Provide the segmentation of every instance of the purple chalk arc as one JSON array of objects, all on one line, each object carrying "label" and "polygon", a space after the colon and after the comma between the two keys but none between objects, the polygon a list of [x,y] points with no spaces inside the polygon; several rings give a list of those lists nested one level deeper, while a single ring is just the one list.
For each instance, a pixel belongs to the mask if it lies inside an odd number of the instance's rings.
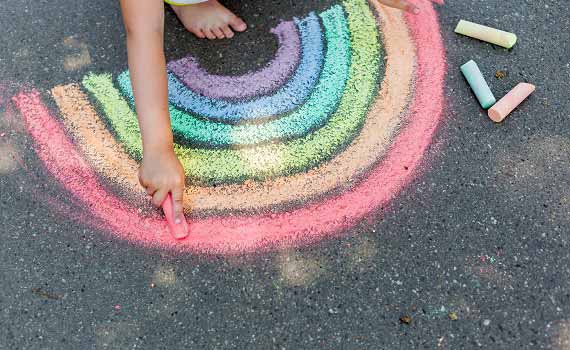
[{"label": "purple chalk arc", "polygon": [[284,21],[270,31],[277,37],[278,48],[274,57],[263,69],[238,76],[213,75],[209,73],[199,65],[198,60],[191,55],[169,63],[167,68],[191,90],[206,97],[225,99],[240,99],[269,94],[284,84],[294,72],[300,61],[300,37],[294,21]]}]

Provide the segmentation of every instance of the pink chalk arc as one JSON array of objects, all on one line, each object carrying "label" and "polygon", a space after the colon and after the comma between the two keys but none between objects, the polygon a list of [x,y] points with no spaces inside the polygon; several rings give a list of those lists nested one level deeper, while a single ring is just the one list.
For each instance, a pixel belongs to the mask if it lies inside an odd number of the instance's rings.
[{"label": "pink chalk arc", "polygon": [[351,226],[375,210],[388,204],[414,177],[431,142],[435,131],[442,117],[445,63],[444,50],[436,13],[431,5],[418,1],[417,5],[422,9],[422,16],[405,15],[416,47],[417,61],[415,92],[409,107],[408,122],[396,137],[389,152],[377,166],[369,171],[366,178],[349,191],[288,212],[255,216],[215,217],[190,222],[191,235],[185,240],[179,242],[170,236],[165,220],[141,217],[136,209],[124,203],[113,194],[107,192],[94,172],[71,143],[62,127],[43,104],[37,91],[20,93],[12,99],[20,111],[30,134],[37,144],[36,153],[51,173],[77,199],[89,207],[93,216],[104,224],[106,229],[121,238],[148,247],[157,247],[197,253],[231,254],[302,245],[335,235]]}]

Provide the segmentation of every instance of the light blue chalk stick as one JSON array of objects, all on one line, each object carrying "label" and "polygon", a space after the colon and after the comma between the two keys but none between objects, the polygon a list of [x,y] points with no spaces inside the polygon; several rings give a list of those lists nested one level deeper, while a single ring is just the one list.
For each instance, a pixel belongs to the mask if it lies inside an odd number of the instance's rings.
[{"label": "light blue chalk stick", "polygon": [[496,102],[496,100],[486,81],[481,72],[477,64],[472,60],[471,60],[460,67],[463,74],[468,82],[471,88],[474,92],[482,108],[487,109],[494,105]]}]

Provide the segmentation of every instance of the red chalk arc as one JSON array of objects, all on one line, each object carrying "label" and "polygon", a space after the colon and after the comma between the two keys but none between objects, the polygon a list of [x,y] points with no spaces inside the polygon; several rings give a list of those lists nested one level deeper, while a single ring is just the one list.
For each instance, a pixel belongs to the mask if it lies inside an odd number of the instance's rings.
[{"label": "red chalk arc", "polygon": [[414,95],[408,107],[407,123],[395,137],[388,151],[380,162],[366,172],[366,177],[351,189],[341,194],[286,212],[275,214],[248,216],[212,217],[191,222],[192,235],[184,241],[175,241],[169,234],[164,219],[141,217],[134,208],[106,190],[93,170],[67,137],[62,127],[43,104],[37,92],[19,94],[12,99],[20,110],[30,133],[37,145],[37,154],[54,177],[58,179],[70,193],[90,208],[92,216],[105,224],[106,229],[121,238],[147,246],[156,246],[183,251],[219,253],[227,254],[286,246],[297,246],[335,235],[354,224],[375,209],[385,206],[413,178],[432,140],[433,135],[442,116],[445,57],[436,14],[431,5],[418,2],[422,9],[422,16],[406,15],[406,20],[415,45],[416,65]]}]

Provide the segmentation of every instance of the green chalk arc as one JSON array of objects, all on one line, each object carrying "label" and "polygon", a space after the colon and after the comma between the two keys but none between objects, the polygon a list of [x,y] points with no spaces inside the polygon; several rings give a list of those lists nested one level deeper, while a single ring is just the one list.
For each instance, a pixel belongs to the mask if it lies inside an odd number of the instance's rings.
[{"label": "green chalk arc", "polygon": [[[175,150],[186,172],[187,180],[197,185],[206,185],[241,182],[249,179],[258,180],[305,171],[329,159],[349,143],[361,128],[373,96],[382,63],[380,45],[374,16],[366,2],[351,0],[344,3],[351,40],[352,58],[348,80],[337,109],[323,127],[304,137],[283,143],[262,145],[252,149],[196,149],[176,145]],[[109,123],[129,154],[138,159],[141,157],[141,146],[140,133],[137,120],[128,103],[112,85],[107,89],[97,88],[107,80],[104,76],[88,75],[83,79],[83,85],[97,100]]]},{"label": "green chalk arc", "polygon": [[[340,6],[335,6],[320,15],[325,29],[327,48],[323,68],[320,79],[305,104],[294,111],[286,114],[277,119],[260,124],[250,124],[236,125],[214,122],[188,113],[170,104],[169,109],[172,127],[177,144],[207,148],[223,148],[253,145],[276,140],[282,141],[304,136],[323,125],[332,114],[337,106],[348,79],[351,57],[349,33],[343,11]],[[134,108],[132,89],[128,75],[121,75],[116,79],[121,91],[125,95],[132,109]],[[106,82],[105,87],[110,85]]]}]

